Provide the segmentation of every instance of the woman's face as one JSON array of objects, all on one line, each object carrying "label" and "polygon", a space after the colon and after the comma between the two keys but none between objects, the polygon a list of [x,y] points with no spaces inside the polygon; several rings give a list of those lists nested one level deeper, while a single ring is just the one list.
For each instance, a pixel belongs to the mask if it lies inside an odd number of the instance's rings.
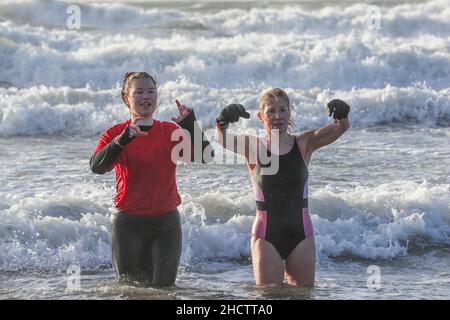
[{"label": "woman's face", "polygon": [[132,82],[128,94],[124,97],[128,104],[131,113],[133,117],[147,117],[151,116],[154,112],[157,106],[157,90],[154,83],[151,79],[147,78],[140,78],[132,80]]},{"label": "woman's face", "polygon": [[264,126],[268,132],[272,132],[274,130],[278,130],[279,133],[283,133],[287,132],[289,126],[290,112],[288,107],[286,103],[283,99],[268,99],[265,104],[262,112],[258,112],[258,118],[262,121]]}]

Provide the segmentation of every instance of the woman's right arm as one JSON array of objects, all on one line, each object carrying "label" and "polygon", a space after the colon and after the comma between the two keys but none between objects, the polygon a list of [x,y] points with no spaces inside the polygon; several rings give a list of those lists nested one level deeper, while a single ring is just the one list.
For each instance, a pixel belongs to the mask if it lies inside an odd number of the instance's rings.
[{"label": "woman's right arm", "polygon": [[130,143],[135,137],[144,136],[148,133],[140,131],[140,127],[135,124],[139,120],[143,118],[137,117],[132,120],[132,122],[119,135],[111,137],[108,131],[104,133],[95,151],[90,160],[90,167],[92,172],[98,174],[103,174],[112,170],[115,163],[126,144]]},{"label": "woman's right arm", "polygon": [[215,142],[219,144],[223,147],[233,152],[244,156],[248,155],[248,151],[250,136],[246,135],[236,135],[228,133],[226,128],[222,128],[216,125],[215,132]]},{"label": "woman's right arm", "polygon": [[101,149],[92,155],[90,159],[90,167],[92,172],[98,174],[103,174],[108,172],[112,170],[113,166],[120,154],[124,147],[119,144],[116,138],[111,141],[105,146]]},{"label": "woman's right arm", "polygon": [[235,153],[242,155],[248,159],[249,159],[252,150],[255,143],[252,143],[256,138],[245,134],[241,135],[236,135],[228,133],[227,130],[229,123],[238,122],[240,117],[248,119],[250,116],[245,110],[243,106],[239,104],[231,104],[222,110],[217,119],[217,124],[215,130],[215,142],[219,144],[223,147]]}]

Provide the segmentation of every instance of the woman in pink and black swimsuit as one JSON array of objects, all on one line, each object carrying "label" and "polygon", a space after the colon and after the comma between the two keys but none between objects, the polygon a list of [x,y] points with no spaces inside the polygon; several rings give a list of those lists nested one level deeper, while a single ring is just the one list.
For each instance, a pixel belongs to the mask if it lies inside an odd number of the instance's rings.
[{"label": "woman in pink and black swimsuit", "polygon": [[[217,119],[215,139],[224,147],[245,156],[250,174],[256,203],[256,217],[252,230],[251,246],[253,267],[256,284],[282,284],[286,276],[289,285],[313,286],[315,277],[315,248],[313,228],[308,209],[308,165],[314,151],[335,141],[349,128],[348,114],[351,108],[343,100],[332,100],[328,105],[330,117],[333,113],[334,123],[322,128],[310,130],[298,135],[287,133],[291,121],[291,108],[288,96],[283,90],[276,88],[265,91],[260,99],[258,116],[266,130],[266,136],[262,138],[248,135],[233,135],[226,132],[229,123],[238,121],[240,117],[249,118],[250,116],[240,104],[232,104],[223,109]],[[263,161],[264,154],[269,161]]]}]

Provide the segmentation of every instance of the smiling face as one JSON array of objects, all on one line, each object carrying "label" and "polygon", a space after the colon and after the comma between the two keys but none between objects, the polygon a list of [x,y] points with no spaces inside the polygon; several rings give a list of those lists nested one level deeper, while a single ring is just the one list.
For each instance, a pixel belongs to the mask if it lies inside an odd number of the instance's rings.
[{"label": "smiling face", "polygon": [[290,111],[289,100],[286,94],[280,89],[276,88],[266,92],[263,94],[260,100],[260,109],[258,113],[258,117],[262,122],[266,130],[270,133],[274,130],[278,130],[279,133],[286,133],[289,127],[291,119],[290,118]]},{"label": "smiling face", "polygon": [[150,78],[138,78],[130,80],[130,85],[127,91],[124,96],[124,100],[129,108],[131,113],[133,117],[142,117],[146,118],[152,116],[157,106],[157,90],[154,81]]}]

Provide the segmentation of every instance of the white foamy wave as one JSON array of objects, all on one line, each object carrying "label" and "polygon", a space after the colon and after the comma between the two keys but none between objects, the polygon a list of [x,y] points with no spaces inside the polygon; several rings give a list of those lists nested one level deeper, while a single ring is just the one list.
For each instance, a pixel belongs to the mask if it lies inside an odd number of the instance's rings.
[{"label": "white foamy wave", "polygon": [[[434,248],[441,246],[448,246],[450,242],[450,217],[449,195],[450,184],[434,186],[428,182],[418,183],[403,181],[394,182],[383,184],[375,188],[369,187],[359,187],[349,190],[335,190],[328,186],[313,192],[311,196],[311,211],[319,257],[355,257],[363,259],[389,259],[408,254],[409,250]],[[241,203],[239,208],[225,202],[222,209],[219,201],[215,206],[208,206],[208,212],[196,200],[187,202],[181,208],[184,223],[183,228],[183,263],[187,264],[206,259],[237,259],[248,258],[250,254],[250,232],[254,217],[249,211],[254,209],[251,197],[240,198]],[[216,210],[221,214],[214,215]],[[219,198],[227,198],[223,194]],[[232,217],[224,220],[224,216]],[[222,217],[215,221],[214,217]]]},{"label": "white foamy wave", "polygon": [[[66,87],[58,88],[41,86],[26,89],[8,88],[0,88],[0,136],[7,137],[23,135],[28,136],[39,134],[47,135],[56,134],[77,134],[86,136],[99,134],[114,124],[124,121],[129,117],[128,110],[119,98],[119,89],[93,91],[90,87],[75,89]],[[348,91],[334,91],[318,89],[300,90],[285,88],[291,99],[292,105],[292,115],[297,125],[293,130],[298,131],[326,125],[330,120],[325,106],[332,98],[339,98],[348,101],[352,107],[350,118],[353,127],[357,128],[396,123],[449,126],[450,120],[450,93],[448,89],[439,91],[424,87],[399,88],[388,86],[383,89],[364,89]],[[205,88],[191,83],[185,79],[178,82],[168,82],[160,86],[160,95],[161,105],[157,108],[156,118],[168,121],[178,113],[174,102],[175,98],[194,108],[197,117],[205,130],[213,125],[216,117],[224,106],[230,103],[242,103],[251,114],[250,120],[241,120],[229,129],[239,133],[263,129],[257,117],[257,103],[261,90],[241,89],[230,90]],[[209,129],[208,136],[213,136],[213,132]]]},{"label": "white foamy wave", "polygon": [[[180,19],[180,14],[173,10],[167,10],[162,14],[156,9],[149,9],[145,10],[130,5],[110,2],[112,3],[92,3],[76,4],[78,10],[82,29],[115,29],[119,30],[149,27],[162,27],[165,25],[171,25],[171,21],[176,21]],[[13,22],[22,24],[26,23],[47,28],[65,28],[69,17],[74,14],[73,6],[69,11],[71,3],[52,0],[29,0],[27,1],[14,1],[0,5],[0,16]]]},{"label": "white foamy wave", "polygon": [[210,259],[241,259],[249,256],[249,243],[250,235],[249,231],[254,217],[236,214],[224,223],[220,223],[207,224],[205,211],[203,207],[193,202],[188,202],[180,207],[183,221],[183,246],[182,263],[189,264],[196,261]]},{"label": "white foamy wave", "polygon": [[[3,68],[1,81],[17,87],[28,87],[37,85],[83,87],[88,84],[95,88],[111,88],[120,80],[123,73],[130,70],[146,70],[156,75],[157,79],[163,81],[175,81],[180,75],[201,86],[217,88],[257,87],[270,85],[306,89],[317,87],[346,90],[354,88],[380,88],[388,84],[401,87],[423,82],[436,89],[447,88],[450,56],[448,50],[449,40],[430,35],[421,36],[412,40],[384,38],[373,35],[354,32],[329,38],[306,38],[301,34],[287,33],[282,36],[271,35],[261,44],[261,34],[253,33],[224,38],[217,37],[207,38],[189,34],[176,33],[162,37],[148,37],[137,34],[94,35],[85,33],[79,36],[71,37],[58,31],[52,33],[36,30],[29,34],[29,27],[24,27],[23,34],[17,34],[16,26],[3,23],[7,32],[0,40],[0,64]],[[391,42],[391,46],[386,49],[385,42]]]},{"label": "white foamy wave", "polygon": [[321,92],[316,99],[324,104],[332,97],[338,97],[349,102],[352,107],[350,119],[356,127],[361,127],[394,123],[413,123],[428,125],[448,125],[450,120],[450,90],[446,89],[438,91],[422,86],[402,88],[387,86],[383,89],[368,89],[354,90],[350,92]]},{"label": "white foamy wave", "polygon": [[450,242],[450,200],[449,196],[450,184],[434,185],[425,181],[421,184],[405,181],[396,181],[382,184],[375,188],[361,186],[344,192],[328,187],[317,191],[312,194],[312,212],[319,212],[312,219],[315,226],[317,247],[319,253],[325,256],[350,256],[373,259],[379,258],[386,259],[408,254],[409,247],[424,249],[432,245],[448,246]]},{"label": "white foamy wave", "polygon": [[[329,2],[315,10],[310,7],[306,8],[305,3],[291,3],[282,6],[272,7],[252,7],[245,9],[236,9],[224,10],[212,15],[206,15],[200,19],[206,25],[216,26],[216,29],[228,35],[255,32],[260,32],[277,34],[285,34],[286,32],[303,33],[313,36],[317,35],[332,36],[338,33],[344,33],[352,30],[363,32],[368,30],[371,22],[370,16],[373,12],[373,7],[368,4],[357,3],[342,7],[337,3]],[[380,10],[380,26],[376,32],[383,35],[399,37],[414,37],[420,34],[432,34],[449,35],[449,16],[448,3],[443,0],[383,7],[383,2],[376,8]]]},{"label": "white foamy wave", "polygon": [[[112,268],[110,240],[111,230],[110,210],[91,201],[79,198],[57,197],[52,200],[36,197],[23,199],[17,203],[0,198],[1,211],[0,234],[0,249],[2,253],[0,260],[0,271],[45,270],[64,271],[70,266],[75,265],[80,267],[84,270],[98,270]],[[253,218],[249,216],[234,216],[222,223],[205,225],[204,209],[197,203],[188,201],[180,207],[183,226],[183,254],[181,264],[189,264],[193,261],[209,259],[234,259],[249,255],[248,240],[248,229]]]},{"label": "white foamy wave", "polygon": [[[389,259],[408,254],[410,250],[424,250],[450,245],[450,216],[449,195],[450,185],[433,185],[425,181],[421,183],[394,181],[374,188],[360,186],[353,189],[337,190],[328,186],[313,191],[311,195],[311,215],[315,230],[316,244],[320,260],[329,257],[355,257],[363,259]],[[33,270],[64,270],[71,265],[78,265],[87,270],[97,270],[111,267],[110,239],[111,225],[110,217],[111,209],[97,204],[91,200],[72,197],[57,196],[51,200],[38,197],[26,198],[16,202],[6,199],[0,199],[0,248],[2,252],[0,259],[0,271]],[[225,202],[221,208],[219,199],[226,199],[227,195],[219,195],[215,205],[209,204],[207,198],[215,196],[211,194],[193,198],[185,194],[180,210],[182,220],[183,238],[182,265],[189,265],[199,261],[223,259],[223,260],[248,259],[250,255],[250,234],[254,216],[253,200],[250,194],[236,199],[235,205]],[[199,202],[206,203],[204,208]]]},{"label": "white foamy wave", "polygon": [[[0,66],[2,70],[0,82],[18,87],[27,87],[36,85],[82,87],[88,83],[94,88],[112,88],[126,70],[148,70],[164,81],[174,81],[181,75],[202,87],[227,88],[255,87],[260,85],[268,85],[306,89],[317,87],[348,91],[352,88],[380,88],[388,85],[406,87],[423,82],[436,89],[447,88],[450,56],[448,50],[449,12],[443,2],[436,1],[426,4],[385,8],[381,30],[374,31],[364,27],[365,5],[354,5],[342,10],[329,7],[311,13],[298,7],[239,9],[214,10],[209,13],[171,9],[143,9],[120,4],[83,5],[83,19],[88,26],[91,22],[106,27],[102,32],[73,31],[63,28],[47,29],[41,26],[31,26],[10,18],[0,22],[2,33],[0,40]],[[45,6],[61,11],[68,5],[53,1],[36,1],[4,5],[1,10],[9,14],[25,15],[20,21],[30,19],[52,19],[53,15],[62,19],[67,15],[54,13]],[[403,31],[393,32],[405,24],[414,37],[404,37]],[[205,33],[203,29],[193,30],[189,23],[203,25],[214,33]],[[143,24],[144,31],[131,31],[126,29],[128,25]],[[164,32],[165,23],[179,25],[173,32]],[[156,32],[149,31],[146,22],[155,20]],[[114,29],[119,26],[125,30]]]},{"label": "white foamy wave", "polygon": [[0,100],[2,104],[0,111],[0,136],[32,135],[37,134],[91,134],[99,131],[99,128],[106,128],[119,119],[126,119],[127,114],[125,106],[119,107],[112,103],[111,92],[116,90],[92,92],[89,88],[81,89],[74,89],[66,87],[60,88],[45,87],[41,86],[21,90],[14,88],[0,89]]},{"label": "white foamy wave", "polygon": [[[449,184],[434,186],[428,182],[418,183],[403,181],[396,181],[375,187],[359,187],[343,191],[334,189],[328,186],[313,192],[310,198],[312,219],[315,231],[316,245],[320,259],[331,257],[355,257],[363,259],[389,259],[408,254],[409,250],[424,249],[450,245],[450,200],[448,196],[450,188]],[[222,209],[219,202],[208,209],[228,213],[224,215],[236,214],[228,219],[219,219],[214,224],[214,212],[207,211],[194,200],[182,206],[180,211],[184,217],[183,234],[183,263],[187,264],[206,259],[239,259],[248,258],[250,254],[250,233],[254,215],[226,203]],[[251,198],[241,198],[242,206],[254,210]],[[213,218],[208,217],[212,214]]]},{"label": "white foamy wave", "polygon": [[[79,4],[83,28],[118,29],[129,29],[149,27],[182,26],[204,26],[225,34],[239,34],[252,32],[285,33],[287,29],[296,32],[306,32],[310,34],[324,34],[329,35],[342,32],[353,28],[358,29],[367,29],[369,4],[351,4],[343,8],[337,3],[330,2],[327,6],[311,7],[305,8],[305,4],[292,2],[278,4],[275,8],[264,6],[249,2],[242,6],[237,3],[228,7],[209,6],[205,1],[200,1],[198,5],[192,4],[187,6],[181,2],[179,6],[167,6],[157,2],[152,5],[139,6],[136,2],[131,5],[111,1],[107,3],[102,3],[98,1],[87,1]],[[414,36],[418,33],[445,34],[449,32],[448,23],[450,14],[448,10],[448,3],[444,0],[437,0],[421,3],[404,4],[384,7],[382,2],[379,7],[383,26],[379,31],[397,36]],[[26,1],[5,1],[0,8],[0,13],[3,17],[16,22],[25,22],[48,27],[64,27],[69,14],[65,11],[71,3],[51,0],[28,0]],[[196,12],[195,8],[201,9]]]},{"label": "white foamy wave", "polygon": [[1,218],[0,229],[1,248],[2,254],[0,258],[0,270],[5,271],[34,270],[64,270],[71,265],[79,265],[86,269],[95,270],[110,266],[110,254],[109,235],[110,224],[109,217],[105,213],[105,209],[87,201],[79,199],[68,199],[48,201],[41,199],[32,198],[22,200],[5,210],[0,211]]}]

